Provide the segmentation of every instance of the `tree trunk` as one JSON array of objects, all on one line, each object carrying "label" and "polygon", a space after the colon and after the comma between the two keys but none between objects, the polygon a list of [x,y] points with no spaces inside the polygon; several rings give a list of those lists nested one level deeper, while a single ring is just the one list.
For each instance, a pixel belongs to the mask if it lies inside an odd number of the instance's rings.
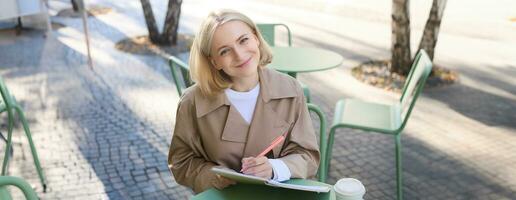
[{"label": "tree trunk", "polygon": [[144,15],[149,34],[149,37],[153,43],[160,43],[160,37],[159,33],[154,16],[151,5],[149,1],[150,0],[140,0],[141,2]]},{"label": "tree trunk", "polygon": [[392,13],[392,35],[391,58],[391,71],[403,75],[407,75],[410,70],[411,64],[410,36],[410,29],[409,6],[409,0],[393,0]]},{"label": "tree trunk", "polygon": [[434,56],[434,49],[436,45],[438,38],[439,31],[442,17],[444,12],[444,10],[447,0],[433,0],[433,1],[430,13],[425,26],[424,32],[419,45],[419,49],[424,49],[428,53],[429,57],[433,60]]},{"label": "tree trunk", "polygon": [[164,24],[164,28],[162,36],[161,36],[163,40],[161,41],[165,44],[177,45],[175,44],[177,44],[178,28],[181,9],[182,0],[169,0],[166,16]]}]

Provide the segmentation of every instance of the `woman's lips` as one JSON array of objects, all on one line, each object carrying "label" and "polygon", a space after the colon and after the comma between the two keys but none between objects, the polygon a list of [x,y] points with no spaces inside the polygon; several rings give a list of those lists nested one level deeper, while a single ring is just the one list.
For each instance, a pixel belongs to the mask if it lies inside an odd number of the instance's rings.
[{"label": "woman's lips", "polygon": [[251,57],[248,59],[243,63],[237,66],[237,68],[239,68],[243,67],[249,63],[251,59]]}]

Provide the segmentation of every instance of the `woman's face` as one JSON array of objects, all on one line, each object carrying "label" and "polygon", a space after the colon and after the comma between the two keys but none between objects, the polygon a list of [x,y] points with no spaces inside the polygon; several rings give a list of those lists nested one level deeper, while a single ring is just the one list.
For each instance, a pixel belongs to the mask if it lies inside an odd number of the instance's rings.
[{"label": "woman's face", "polygon": [[230,21],[220,26],[215,30],[212,40],[212,46],[210,60],[215,68],[218,70],[222,70],[234,80],[236,78],[243,78],[256,76],[260,57],[259,44],[257,37],[249,26],[243,22],[235,20],[236,21]]}]

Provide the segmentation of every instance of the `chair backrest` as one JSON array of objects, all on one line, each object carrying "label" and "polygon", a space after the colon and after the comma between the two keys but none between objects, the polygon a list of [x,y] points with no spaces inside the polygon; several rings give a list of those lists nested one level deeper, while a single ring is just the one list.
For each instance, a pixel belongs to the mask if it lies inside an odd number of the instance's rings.
[{"label": "chair backrest", "polygon": [[193,83],[190,78],[189,73],[189,66],[178,58],[174,56],[170,56],[169,59],[169,65],[174,83],[175,83],[179,96],[181,96],[186,88],[192,85],[193,85]]},{"label": "chair backrest", "polygon": [[326,163],[326,151],[327,147],[326,130],[326,117],[324,113],[320,108],[320,107],[316,105],[311,103],[307,103],[307,105],[309,112],[312,112],[318,115],[319,121],[320,130],[319,131],[319,140],[320,160],[319,167],[317,175],[318,175],[318,180],[325,183],[325,179],[327,175],[328,170],[328,166]]},{"label": "chair backrest", "polygon": [[284,24],[278,24],[280,23],[272,24],[259,23],[257,26],[265,41],[271,46],[275,46],[275,28],[278,26],[284,27],[286,29],[288,36],[288,46],[292,46],[291,32],[288,26]]},{"label": "chair backrest", "polygon": [[411,69],[404,85],[400,99],[401,118],[402,122],[400,129],[403,129],[408,119],[417,99],[423,88],[430,73],[431,73],[433,64],[426,52],[421,48],[416,55],[412,64]]},{"label": "chair backrest", "polygon": [[2,200],[7,200],[11,198],[11,196],[6,189],[6,186],[12,185],[17,187],[22,191],[24,195],[27,200],[37,200],[38,198],[35,192],[28,183],[24,180],[20,178],[11,176],[0,176],[0,196]]}]

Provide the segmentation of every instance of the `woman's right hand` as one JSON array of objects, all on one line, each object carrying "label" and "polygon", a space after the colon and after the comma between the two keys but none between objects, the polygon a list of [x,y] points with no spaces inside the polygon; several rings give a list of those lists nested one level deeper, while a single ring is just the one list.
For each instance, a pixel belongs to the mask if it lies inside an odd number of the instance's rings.
[{"label": "woman's right hand", "polygon": [[213,182],[213,186],[218,189],[220,190],[225,188],[231,185],[237,184],[236,183],[235,181],[224,177],[217,174],[216,173],[216,177],[214,181]]}]

